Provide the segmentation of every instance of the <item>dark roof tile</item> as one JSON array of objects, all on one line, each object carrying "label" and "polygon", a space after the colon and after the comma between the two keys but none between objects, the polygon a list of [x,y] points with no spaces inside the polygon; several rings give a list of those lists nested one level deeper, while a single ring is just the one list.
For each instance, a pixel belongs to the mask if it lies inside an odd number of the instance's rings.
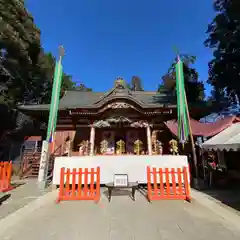
[{"label": "dark roof tile", "polygon": [[[176,104],[175,99],[170,96],[165,92],[160,92],[162,93],[157,92],[143,91],[131,91],[127,89],[118,89],[114,88],[107,92],[85,92],[77,90],[69,90],[65,92],[64,96],[60,99],[59,104],[59,109],[62,110],[66,109],[83,108],[88,108],[99,107],[109,101],[113,99],[129,99],[135,102],[144,108],[153,107],[160,107],[164,104],[174,105]],[[40,104],[36,105],[23,105],[19,106],[19,110],[49,110],[50,104]]]}]

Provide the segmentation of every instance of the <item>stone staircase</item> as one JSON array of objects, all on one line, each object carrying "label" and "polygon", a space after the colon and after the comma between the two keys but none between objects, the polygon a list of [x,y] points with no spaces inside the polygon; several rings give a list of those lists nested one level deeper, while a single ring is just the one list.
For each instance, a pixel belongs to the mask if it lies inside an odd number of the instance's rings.
[{"label": "stone staircase", "polygon": [[[40,165],[41,153],[41,146],[37,145],[39,146],[34,145],[33,147],[25,148],[22,154],[22,162],[20,178],[37,178],[38,176],[39,169]],[[48,180],[50,180],[52,176],[54,164],[54,158],[58,156],[63,156],[63,154],[61,150],[66,148],[66,141],[62,142],[64,143],[58,142],[56,149],[55,149],[53,154],[50,156],[48,168]]]},{"label": "stone staircase", "polygon": [[[23,164],[22,169],[21,178],[37,178],[38,176],[39,169],[40,165],[41,152],[39,151],[32,152],[30,151],[24,151],[23,156]],[[53,167],[53,157],[50,157],[49,165],[48,170],[48,175],[49,177],[52,173]]]}]

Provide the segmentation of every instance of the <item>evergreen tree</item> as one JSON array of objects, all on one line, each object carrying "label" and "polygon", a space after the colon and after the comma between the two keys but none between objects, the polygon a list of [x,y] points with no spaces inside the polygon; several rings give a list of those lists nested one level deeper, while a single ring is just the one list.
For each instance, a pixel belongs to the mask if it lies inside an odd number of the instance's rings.
[{"label": "evergreen tree", "polygon": [[[14,0],[0,0],[0,80],[1,102],[10,104],[13,106],[19,103],[32,102],[50,102],[55,63],[55,59],[51,53],[45,53],[41,46],[40,37],[40,31],[35,24],[32,16],[25,7],[24,1]],[[62,91],[69,88],[73,88],[74,86],[71,76],[64,73],[63,78]]]},{"label": "evergreen tree", "polygon": [[[196,60],[196,56],[185,55],[181,55],[181,58],[183,62],[184,77],[186,94],[188,101],[193,103],[196,102],[204,100],[205,95],[204,92],[204,85],[199,79],[199,78],[198,74],[196,70],[193,66]],[[159,87],[157,91],[167,90],[171,95],[175,95],[176,93],[176,77],[175,66],[177,62],[177,59],[174,59],[174,60],[167,72],[162,78],[162,82]]]},{"label": "evergreen tree", "polygon": [[240,96],[240,27],[240,0],[215,0],[213,4],[214,10],[216,11],[216,15],[212,22],[208,26],[207,32],[208,36],[205,42],[205,46],[213,50],[213,59],[209,63],[209,76],[208,83],[212,85],[213,89],[213,99],[219,103],[226,102],[226,98],[232,102],[236,102],[236,101]]},{"label": "evergreen tree", "polygon": [[142,82],[140,78],[141,77],[135,76],[133,76],[131,82],[131,90],[134,91],[144,91],[143,87],[142,86]]}]

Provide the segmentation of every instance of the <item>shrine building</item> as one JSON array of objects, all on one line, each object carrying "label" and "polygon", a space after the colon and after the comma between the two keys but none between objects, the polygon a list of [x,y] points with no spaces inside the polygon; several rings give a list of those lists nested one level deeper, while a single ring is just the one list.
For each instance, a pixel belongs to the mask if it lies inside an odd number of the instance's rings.
[{"label": "shrine building", "polygon": [[[177,113],[176,98],[165,91],[156,92],[152,91],[130,91],[122,77],[117,79],[114,83],[114,87],[107,92],[91,92],[75,90],[67,90],[59,102],[58,118],[52,151],[55,156],[71,156],[117,154],[147,154],[151,155],[158,154],[169,154],[169,141],[175,137],[170,131],[164,123],[169,120],[177,119]],[[23,105],[19,106],[19,110],[28,115],[43,122],[47,122],[50,108],[50,104],[37,104],[35,105]],[[199,109],[196,108],[191,111],[191,117],[199,113]]]}]

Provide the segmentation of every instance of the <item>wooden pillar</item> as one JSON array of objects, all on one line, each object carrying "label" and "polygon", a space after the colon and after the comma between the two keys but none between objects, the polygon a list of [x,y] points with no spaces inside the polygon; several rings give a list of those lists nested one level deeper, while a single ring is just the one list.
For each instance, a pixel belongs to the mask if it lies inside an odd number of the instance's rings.
[{"label": "wooden pillar", "polygon": [[147,138],[148,152],[149,155],[152,155],[152,143],[151,134],[151,130],[149,124],[146,126]]},{"label": "wooden pillar", "polygon": [[95,127],[93,126],[91,126],[90,135],[90,155],[93,156],[94,154],[94,150],[95,136]]}]

